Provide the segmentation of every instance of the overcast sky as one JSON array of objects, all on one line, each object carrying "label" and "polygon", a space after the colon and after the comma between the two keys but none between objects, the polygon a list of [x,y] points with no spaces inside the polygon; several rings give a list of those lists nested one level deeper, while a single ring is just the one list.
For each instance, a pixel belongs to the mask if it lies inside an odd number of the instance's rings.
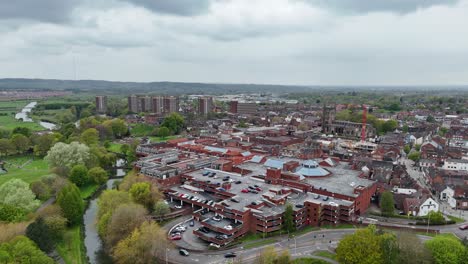
[{"label": "overcast sky", "polygon": [[325,85],[468,84],[468,0],[39,0],[0,0],[0,78],[18,77],[39,78],[74,79],[74,60],[76,67],[76,78],[124,81],[164,81]]}]

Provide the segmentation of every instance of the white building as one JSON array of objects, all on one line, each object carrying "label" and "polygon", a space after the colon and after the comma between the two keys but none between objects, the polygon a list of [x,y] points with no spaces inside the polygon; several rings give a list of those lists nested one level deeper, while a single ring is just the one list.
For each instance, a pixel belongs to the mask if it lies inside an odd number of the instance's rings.
[{"label": "white building", "polygon": [[468,171],[468,160],[464,159],[447,159],[442,167],[443,169],[448,170],[449,170]]},{"label": "white building", "polygon": [[430,198],[429,198],[420,204],[419,209],[418,216],[426,216],[431,211],[438,212],[439,210],[439,205],[434,199]]},{"label": "white building", "polygon": [[451,187],[447,186],[440,194],[439,200],[445,201],[449,204],[451,208],[455,208],[456,206],[456,201],[454,198],[454,191]]}]

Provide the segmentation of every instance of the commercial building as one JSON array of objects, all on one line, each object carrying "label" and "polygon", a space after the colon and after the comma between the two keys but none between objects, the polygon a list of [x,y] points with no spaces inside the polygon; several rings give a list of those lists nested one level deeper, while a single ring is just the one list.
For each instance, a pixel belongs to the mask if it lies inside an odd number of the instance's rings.
[{"label": "commercial building", "polygon": [[256,103],[243,102],[235,101],[231,101],[230,104],[230,112],[236,114],[256,114],[258,110],[257,107]]},{"label": "commercial building", "polygon": [[107,110],[107,96],[96,96],[95,98],[96,108],[96,112],[100,114],[105,114]]}]

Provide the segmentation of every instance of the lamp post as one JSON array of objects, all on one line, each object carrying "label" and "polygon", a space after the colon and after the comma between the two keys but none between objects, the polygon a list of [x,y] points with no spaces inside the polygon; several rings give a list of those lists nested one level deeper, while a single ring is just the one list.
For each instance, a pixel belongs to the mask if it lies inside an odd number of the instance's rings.
[{"label": "lamp post", "polygon": [[428,235],[429,226],[430,222],[430,212],[428,213],[428,217],[427,230],[426,231]]}]

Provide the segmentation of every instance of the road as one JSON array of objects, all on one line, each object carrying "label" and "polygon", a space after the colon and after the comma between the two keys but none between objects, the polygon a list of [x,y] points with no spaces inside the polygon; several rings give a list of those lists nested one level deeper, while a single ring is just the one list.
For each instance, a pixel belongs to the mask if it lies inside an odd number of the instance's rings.
[{"label": "road", "polygon": [[423,172],[419,171],[419,167],[414,167],[414,163],[413,161],[403,157],[398,161],[404,163],[406,167],[406,171],[408,172],[409,176],[415,180],[423,187],[429,190],[431,189],[429,185],[426,183],[426,179]]}]

